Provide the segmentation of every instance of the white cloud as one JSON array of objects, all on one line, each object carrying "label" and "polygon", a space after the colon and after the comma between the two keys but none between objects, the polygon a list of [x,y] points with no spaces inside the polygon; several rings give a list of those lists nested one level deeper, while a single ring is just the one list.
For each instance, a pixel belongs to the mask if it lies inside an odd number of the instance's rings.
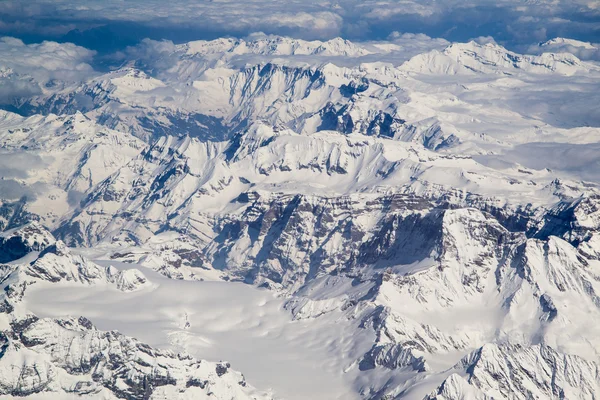
[{"label": "white cloud", "polygon": [[382,20],[386,20],[395,15],[417,15],[425,17],[435,14],[438,10],[434,4],[423,4],[418,2],[401,0],[396,2],[364,2],[364,8],[368,7],[371,11],[366,12],[364,16],[368,19]]},{"label": "white cloud", "polygon": [[0,66],[17,70],[21,74],[25,73],[33,76],[41,80],[59,78],[65,80],[79,79],[80,77],[89,75],[94,69],[89,64],[96,52],[68,43],[61,44],[47,41],[42,43],[26,45],[21,40],[4,36],[0,41]]},{"label": "white cloud", "polygon": [[304,12],[292,13],[277,13],[261,18],[255,22],[255,26],[259,27],[262,32],[270,28],[283,29],[294,31],[299,30],[306,30],[305,38],[316,38],[338,36],[341,32],[343,21],[342,17],[336,13],[328,12],[308,13]]},{"label": "white cloud", "polygon": [[32,96],[41,92],[44,85],[53,80],[58,80],[62,82],[77,82],[89,77],[95,73],[90,64],[95,52],[69,43],[61,44],[47,41],[39,44],[24,44],[21,40],[3,36],[0,40],[0,103],[6,104],[11,102],[15,98]]},{"label": "white cloud", "polygon": [[[449,40],[465,41],[472,37],[490,36],[499,42],[511,46],[525,46],[557,36],[574,37],[590,41],[597,36],[600,29],[600,8],[596,0],[366,0],[311,1],[299,0],[214,0],[210,1],[180,0],[163,1],[155,0],[90,0],[83,6],[76,0],[39,0],[30,4],[11,0],[3,2],[0,19],[6,26],[0,26],[0,32],[40,31],[49,35],[52,31],[61,32],[67,27],[77,26],[81,30],[104,24],[121,24],[121,29],[115,34],[115,38],[130,34],[135,39],[137,33],[156,39],[165,38],[181,42],[179,36],[183,35],[185,41],[227,35],[240,37],[258,31],[307,39],[327,39],[338,36],[360,41],[385,39],[392,31],[419,32],[432,37],[443,37]],[[132,24],[129,30],[122,25],[128,23]],[[102,36],[91,38],[100,42]]]},{"label": "white cloud", "polygon": [[10,152],[0,151],[0,193],[2,193],[2,198],[11,200],[15,200],[25,196],[32,200],[43,190],[44,185],[40,183],[35,183],[32,185],[26,185],[22,180],[34,174],[42,168],[46,167],[47,163],[37,155],[20,151],[12,151]]},{"label": "white cloud", "polygon": [[489,44],[487,43],[496,44],[496,42],[494,38],[490,36],[481,36],[479,37],[473,38],[472,40],[482,45]]},{"label": "white cloud", "polygon": [[531,143],[518,146],[503,155],[504,160],[516,162],[526,167],[536,169],[550,168],[555,171],[560,171],[568,174],[577,179],[581,179],[594,182],[600,182],[600,144],[596,143],[581,145],[583,144],[555,143]]}]

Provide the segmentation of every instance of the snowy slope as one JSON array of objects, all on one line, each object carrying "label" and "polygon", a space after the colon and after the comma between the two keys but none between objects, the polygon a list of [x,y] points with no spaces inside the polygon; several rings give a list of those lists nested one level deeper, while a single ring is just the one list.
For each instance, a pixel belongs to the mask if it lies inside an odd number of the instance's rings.
[{"label": "snowy slope", "polygon": [[[0,203],[9,211],[0,217],[0,224],[4,229],[18,227],[24,217],[20,213],[33,213],[48,226],[74,206],[84,192],[97,184],[125,164],[146,146],[143,142],[129,135],[108,129],[95,123],[80,113],[62,116],[51,115],[45,116],[37,115],[27,118],[8,112],[0,111],[0,156],[3,160],[0,164],[4,178],[15,186],[26,188],[28,190],[8,190],[12,187],[6,181],[5,191],[0,197]],[[27,210],[22,209],[18,204],[21,196],[27,198]]]}]

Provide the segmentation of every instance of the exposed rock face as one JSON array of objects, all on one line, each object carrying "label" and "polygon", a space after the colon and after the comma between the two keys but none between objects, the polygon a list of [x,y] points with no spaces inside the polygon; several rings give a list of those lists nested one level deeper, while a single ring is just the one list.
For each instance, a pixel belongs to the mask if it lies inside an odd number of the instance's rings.
[{"label": "exposed rock face", "polygon": [[[426,263],[390,266],[384,271],[375,269],[373,276],[368,272],[369,264],[364,264],[307,282],[297,294],[303,300],[293,299],[287,305],[297,318],[314,318],[336,311],[343,311],[348,318],[359,320],[361,329],[372,329],[376,333],[374,346],[360,360],[359,367],[362,371],[383,368],[404,374],[442,376],[446,379],[428,399],[557,398],[593,398],[600,383],[595,352],[596,341],[593,324],[582,322],[599,313],[597,260],[589,258],[571,243],[554,236],[543,239],[530,238],[523,232],[510,232],[491,216],[474,209],[437,210],[436,223],[439,227]],[[439,368],[440,361],[468,352],[474,345],[481,348],[450,369]],[[409,393],[411,385],[405,382],[389,386],[382,392],[392,397]],[[583,340],[589,342],[584,346],[579,328],[583,323],[590,328]],[[595,247],[595,242],[586,242],[588,248]],[[391,249],[390,244],[380,248]]]},{"label": "exposed rock face", "polygon": [[397,369],[405,367],[409,367],[418,372],[426,372],[429,368],[423,357],[418,356],[413,353],[410,348],[406,348],[399,344],[389,344],[375,347],[368,353],[367,353],[361,362],[360,367],[362,369],[371,369],[377,366],[382,366],[389,369]]},{"label": "exposed rock face", "polygon": [[435,394],[429,395],[428,399],[477,399],[498,398],[515,399],[546,398],[572,398],[593,399],[600,388],[600,370],[598,364],[586,360],[580,357],[561,354],[545,344],[528,347],[514,345],[501,345],[487,344],[461,361],[455,368],[465,379],[455,373],[445,380]]},{"label": "exposed rock face", "polygon": [[[154,349],[134,339],[115,332],[97,331],[89,321],[82,317],[78,319],[59,320],[45,319],[30,319],[24,323],[16,322],[12,325],[18,327],[4,333],[2,346],[3,354],[0,360],[0,393],[4,395],[21,396],[45,392],[70,393],[87,396],[112,394],[116,398],[137,399],[158,398],[162,396],[186,397],[228,399],[232,398],[249,399],[243,375],[229,370],[226,376],[221,365],[195,359],[188,355]],[[26,360],[23,364],[15,362],[20,359]]]},{"label": "exposed rock face", "polygon": [[462,377],[459,374],[453,373],[445,380],[435,392],[423,399],[426,400],[490,400],[494,398],[491,397],[474,387],[470,386],[468,382]]},{"label": "exposed rock face", "polygon": [[150,285],[147,279],[142,272],[136,269],[128,269],[130,270],[120,271],[114,279],[117,289],[128,292],[140,290],[144,287]]},{"label": "exposed rock face", "polygon": [[[443,248],[455,245],[440,243],[441,238],[452,241],[452,232],[444,233],[443,225],[450,226],[452,219],[463,218],[461,208],[477,209],[485,214],[479,228],[474,224],[464,229],[478,229],[476,240],[510,241],[517,230],[529,237],[547,238],[555,209],[525,207],[515,204],[496,205],[499,199],[454,189],[423,178],[424,171],[436,170],[432,177],[446,173],[442,165],[456,160],[420,149],[374,139],[341,138],[336,135],[299,136],[289,131],[278,132],[259,124],[229,143],[204,143],[191,139],[163,138],[89,192],[78,208],[55,229],[55,234],[70,245],[93,245],[102,242],[142,245],[156,234],[167,231],[177,232],[181,239],[159,268],[167,275],[191,277],[192,273],[177,271],[182,265],[228,269],[236,279],[261,284],[266,280],[277,286],[299,285],[320,273],[369,265],[380,267],[412,263],[430,256],[441,257]],[[353,193],[341,195],[297,194],[285,178],[303,176],[365,193]],[[588,242],[594,230],[592,218],[570,232],[582,239],[565,238],[575,244]],[[373,182],[398,183],[398,188],[390,194],[373,193]],[[506,175],[498,182],[518,192],[531,189],[516,184]],[[477,271],[472,270],[473,276],[464,276],[475,290],[481,291],[485,283],[477,280]],[[595,207],[595,196],[588,201],[578,201],[574,207]],[[486,254],[481,253],[480,260],[464,259],[468,263],[488,263]],[[403,159],[392,161],[387,151],[401,152]],[[263,188],[270,185],[280,186],[283,192],[273,193]],[[555,199],[567,198],[556,188],[551,195]],[[541,196],[550,189],[544,186],[534,191]],[[486,179],[482,174],[470,173],[474,180]],[[490,249],[492,257],[502,257],[494,249]],[[451,261],[453,253],[444,256]],[[252,190],[258,185],[264,186],[259,190]]]},{"label": "exposed rock face", "polygon": [[17,267],[17,271],[21,276],[54,283],[63,281],[87,284],[113,284],[119,290],[127,292],[138,290],[150,284],[142,272],[136,269],[131,269],[119,271],[114,266],[102,267],[79,255],[72,254],[62,241],[56,241],[55,243],[45,248],[36,259],[29,264]]},{"label": "exposed rock face", "polygon": [[40,251],[52,244],[55,240],[49,232],[38,223],[33,222],[16,229],[0,233],[0,263],[5,263],[20,259],[32,251]]}]

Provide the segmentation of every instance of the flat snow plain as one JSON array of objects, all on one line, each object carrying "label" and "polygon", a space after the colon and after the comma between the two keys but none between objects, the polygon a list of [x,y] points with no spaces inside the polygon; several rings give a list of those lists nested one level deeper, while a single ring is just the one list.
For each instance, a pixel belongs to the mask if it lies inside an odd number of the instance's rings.
[{"label": "flat snow plain", "polygon": [[367,330],[358,334],[348,321],[333,313],[324,318],[295,321],[283,307],[283,300],[274,296],[272,292],[240,283],[212,281],[184,281],[169,279],[147,268],[111,261],[93,260],[102,265],[112,265],[119,269],[139,268],[153,284],[139,291],[126,293],[107,285],[87,286],[76,284],[51,284],[41,283],[31,290],[26,297],[28,309],[41,317],[86,316],[101,330],[117,330],[126,335],[135,337],[153,346],[187,352],[199,358],[214,361],[224,360],[230,362],[233,368],[244,372],[247,379],[260,390],[272,391],[275,396],[287,399],[352,399],[359,398],[357,393],[352,389],[356,368],[344,373],[360,355],[368,350],[373,341]]}]

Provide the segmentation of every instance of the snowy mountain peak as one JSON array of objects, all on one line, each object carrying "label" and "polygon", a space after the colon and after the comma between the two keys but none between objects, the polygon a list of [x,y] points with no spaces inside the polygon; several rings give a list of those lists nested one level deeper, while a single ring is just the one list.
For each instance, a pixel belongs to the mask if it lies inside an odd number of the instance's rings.
[{"label": "snowy mountain peak", "polygon": [[319,55],[340,57],[345,56],[355,57],[371,54],[368,50],[347,40],[338,37],[325,42],[319,41],[308,41],[284,37],[267,37],[252,40],[234,39],[218,39],[211,41],[196,41],[185,44],[178,47],[178,51],[182,51],[189,55],[202,56],[209,55],[230,53],[236,55],[250,54],[261,55],[298,56]]},{"label": "snowy mountain peak", "polygon": [[581,48],[591,50],[597,49],[598,48],[589,42],[585,42],[573,39],[563,38],[558,37],[539,44],[540,47],[550,47],[565,46],[569,46],[577,48]]},{"label": "snowy mountain peak", "polygon": [[483,400],[497,398],[521,399],[562,397],[567,398],[593,398],[600,388],[598,382],[598,365],[575,356],[563,355],[545,345],[526,347],[504,344],[500,345],[488,344],[466,358],[456,368],[459,375],[466,376],[466,381],[455,374],[450,375],[429,399],[444,400],[448,399]]},{"label": "snowy mountain peak", "polygon": [[17,260],[34,251],[41,251],[55,242],[55,238],[40,224],[34,221],[23,226],[2,232],[0,232],[0,264]]},{"label": "snowy mountain peak", "polygon": [[467,43],[456,43],[449,46],[442,52],[434,51],[416,56],[401,66],[401,70],[420,73],[453,75],[458,74],[514,74],[522,72],[527,73],[542,74],[555,73],[563,75],[570,75],[591,70],[598,71],[598,67],[592,64],[582,62],[575,56],[569,53],[545,53],[539,56],[520,55],[507,50],[498,44],[492,43],[480,44],[473,41]]}]

